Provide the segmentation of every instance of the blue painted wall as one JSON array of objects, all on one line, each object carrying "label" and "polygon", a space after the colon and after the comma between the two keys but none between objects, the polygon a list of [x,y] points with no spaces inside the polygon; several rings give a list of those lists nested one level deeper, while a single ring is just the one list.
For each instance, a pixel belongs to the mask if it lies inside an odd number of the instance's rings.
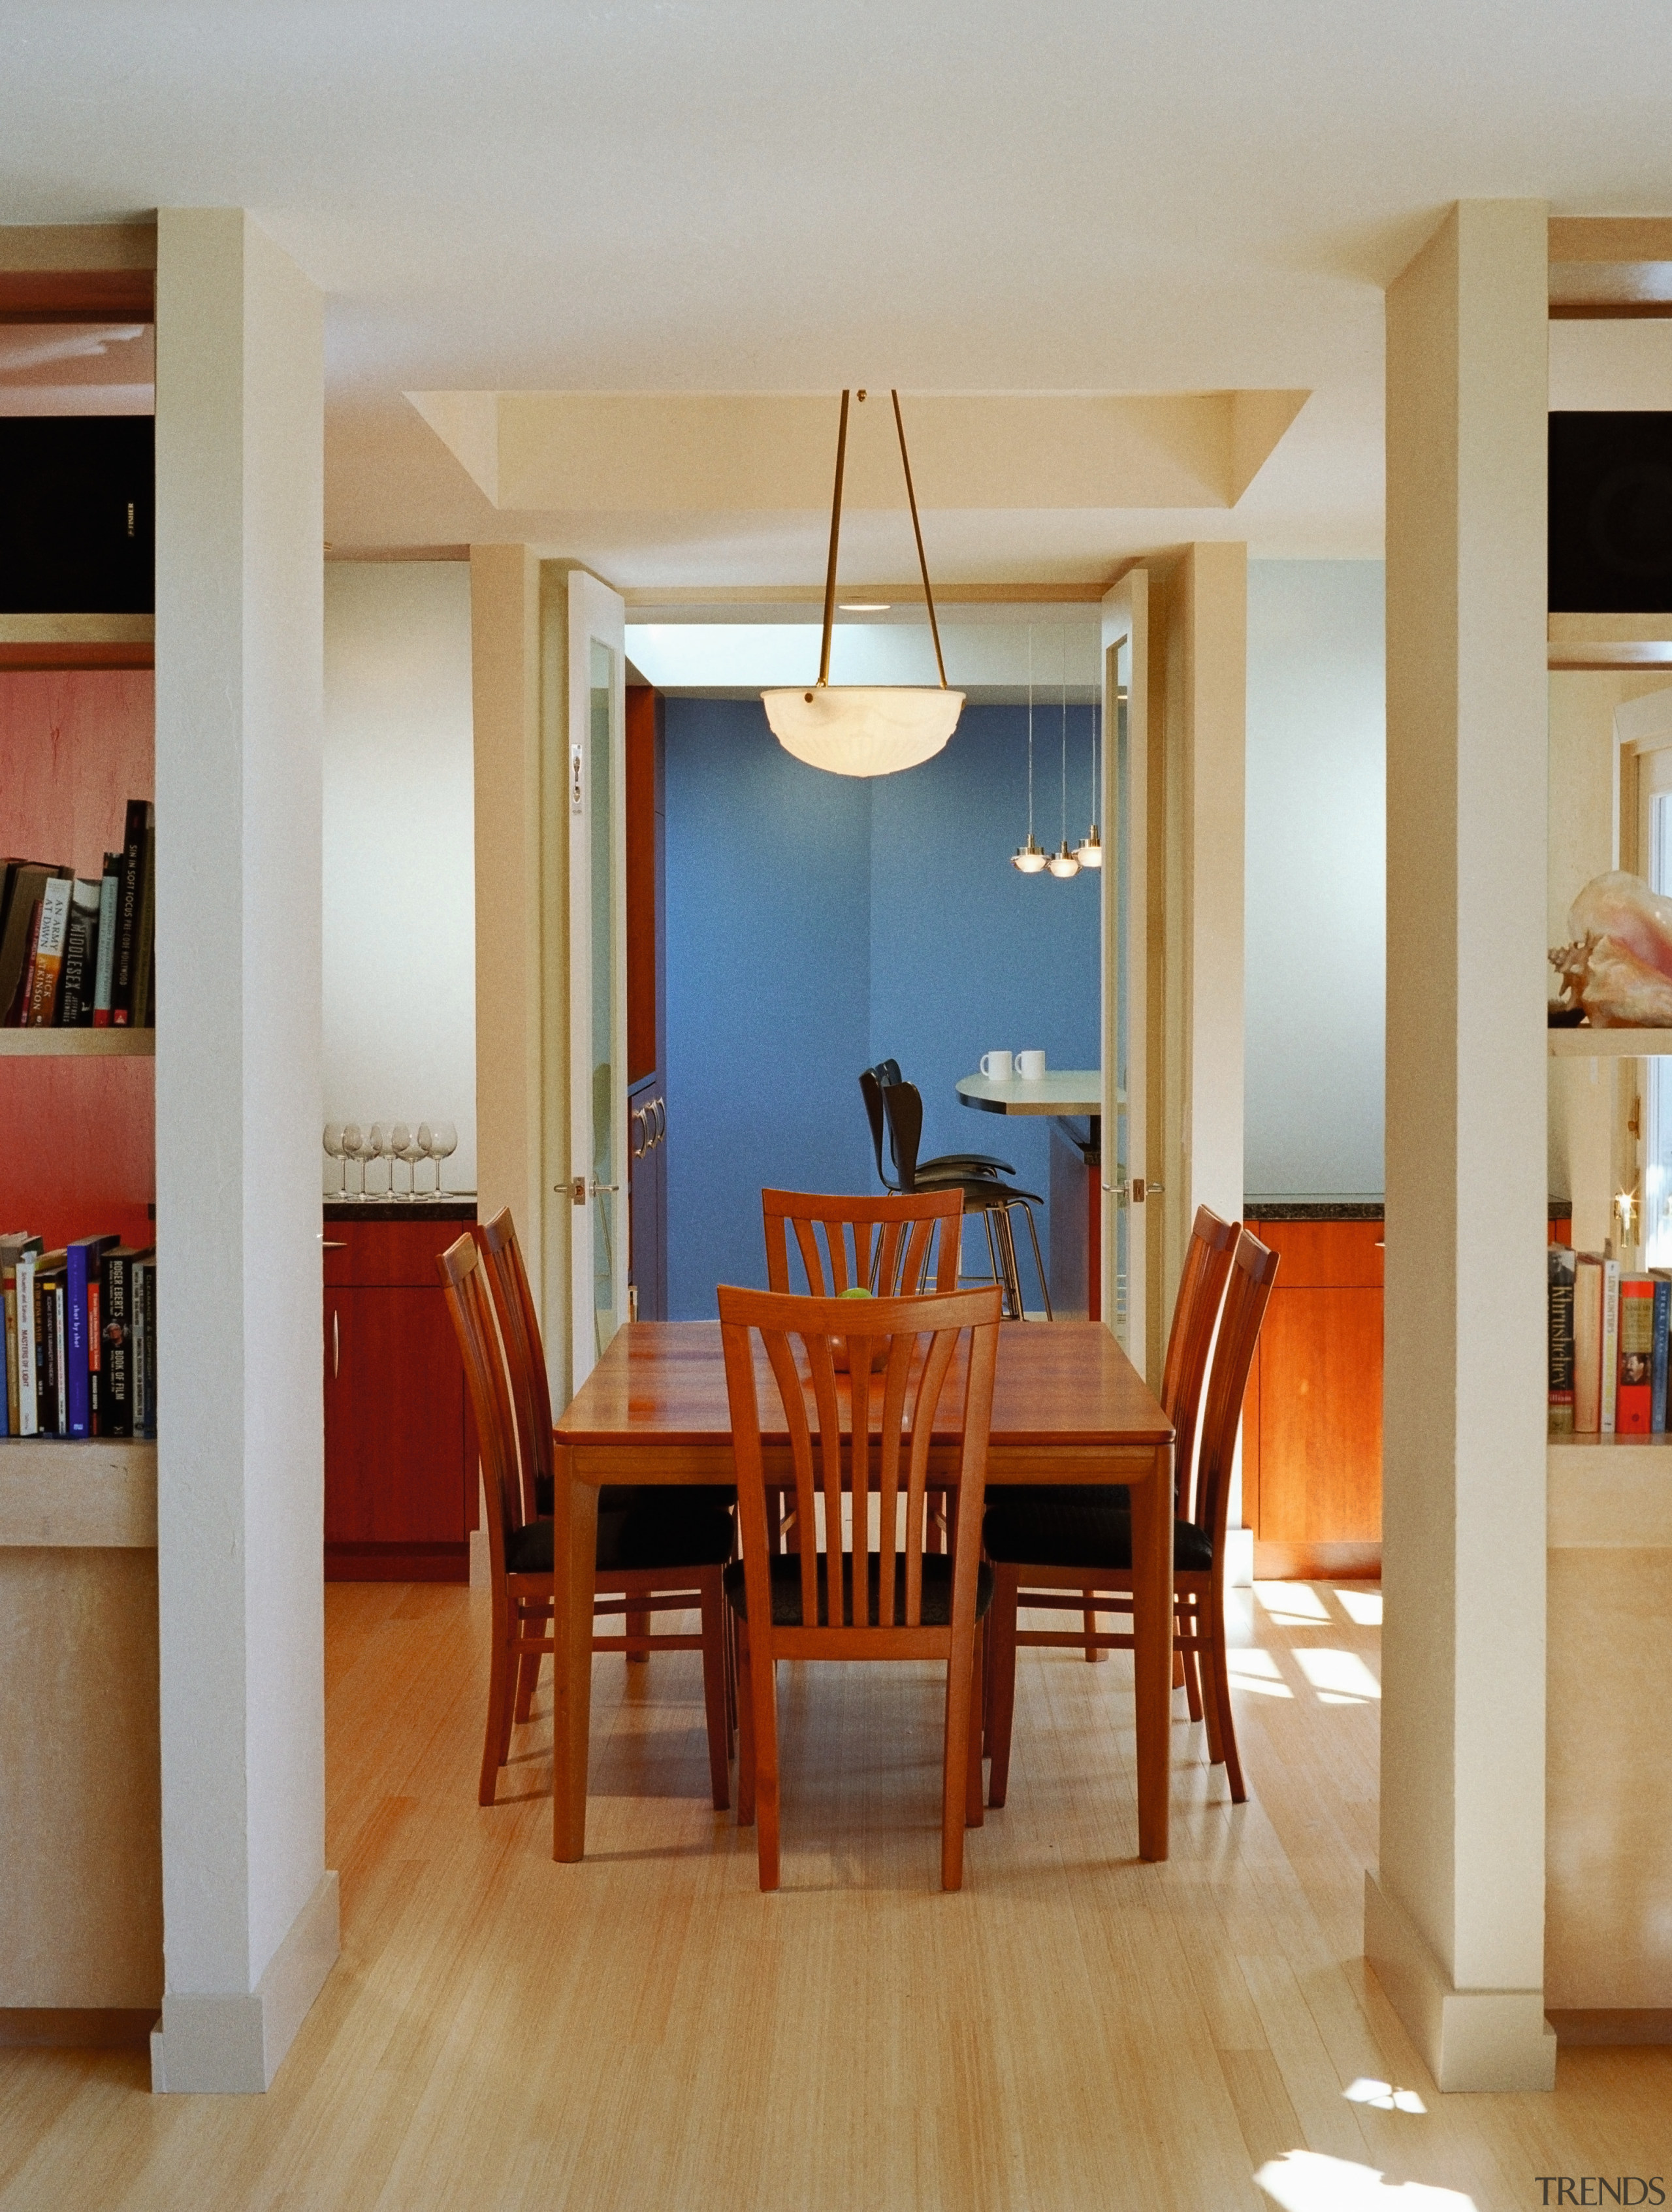
[{"label": "blue painted wall", "polygon": [[[669,1312],[675,1318],[712,1317],[716,1282],[764,1283],[758,1192],[763,1186],[864,1191],[877,1182],[856,1079],[862,1066],[891,1054],[926,1099],[926,1150],[982,1149],[1013,1161],[1022,1187],[1046,1193],[1046,1126],[969,1113],[952,1089],[988,1048],[1042,1048],[1057,1067],[1098,1063],[1097,878],[1023,878],[1007,862],[1026,827],[1026,709],[970,706],[945,753],[919,769],[872,782],[828,775],[795,763],[774,740],[757,702],[669,698],[666,722]],[[1060,812],[1061,710],[1036,711],[1036,807],[1041,843]],[[1089,709],[1069,710],[1070,843],[1083,834],[1089,793]]]}]

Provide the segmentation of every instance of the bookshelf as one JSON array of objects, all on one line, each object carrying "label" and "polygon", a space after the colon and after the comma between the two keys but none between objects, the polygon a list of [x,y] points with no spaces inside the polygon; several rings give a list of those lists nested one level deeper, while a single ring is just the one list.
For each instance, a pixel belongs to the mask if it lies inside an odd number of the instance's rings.
[{"label": "bookshelf", "polygon": [[95,1030],[0,1030],[0,1058],[142,1058],[155,1056],[155,1030],[126,1028]]},{"label": "bookshelf", "polygon": [[1632,1058],[1672,1056],[1672,1029],[1646,1029],[1571,1027],[1547,1030],[1548,1053],[1552,1058]]},{"label": "bookshelf", "polygon": [[156,1543],[157,1493],[155,1441],[102,1438],[71,1443],[61,1439],[14,1439],[0,1453],[0,1546],[23,1548],[152,1548]]}]

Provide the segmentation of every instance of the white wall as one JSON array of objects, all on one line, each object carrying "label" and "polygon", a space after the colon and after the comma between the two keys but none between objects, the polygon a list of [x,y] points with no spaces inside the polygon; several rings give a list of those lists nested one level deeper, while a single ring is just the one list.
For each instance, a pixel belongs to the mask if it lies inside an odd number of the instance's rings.
[{"label": "white wall", "polygon": [[[470,569],[465,562],[328,563],[325,569],[324,819],[324,1119],[449,1121],[458,1126],[459,1149],[443,1165],[443,1188],[476,1189],[475,938]],[[325,1188],[337,1188],[338,1168],[321,1155]],[[372,1170],[372,1189],[386,1188],[386,1166]],[[435,1170],[420,1168],[421,1188]]]},{"label": "white wall", "polygon": [[1379,1196],[1383,1191],[1385,856],[1383,569],[1378,562],[1250,562],[1249,566],[1246,828],[1246,1060],[1245,1189],[1250,1196]]}]

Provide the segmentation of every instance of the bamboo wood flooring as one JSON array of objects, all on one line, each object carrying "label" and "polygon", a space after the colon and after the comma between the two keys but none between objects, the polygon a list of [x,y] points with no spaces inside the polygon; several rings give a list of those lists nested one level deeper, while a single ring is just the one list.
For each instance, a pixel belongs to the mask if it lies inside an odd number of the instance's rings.
[{"label": "bamboo wood flooring", "polygon": [[1360,1620],[1372,1592],[1264,1585],[1236,1661],[1238,1723],[1253,1801],[1232,1809],[1196,1727],[1175,1726],[1173,1856],[1162,1866],[1136,1861],[1130,1660],[1022,1654],[1009,1805],[970,1834],[964,1893],[938,1891],[939,1692],[933,1668],[784,1668],[784,1889],[758,1893],[753,1838],[708,1807],[697,1659],[598,1660],[589,1859],[575,1868],[550,1859],[550,1672],[492,1811],[474,1803],[488,1648],[484,1592],[439,1586],[331,1585],[328,1603],[329,1863],[341,1870],[344,1954],[266,2098],[151,2098],[137,2053],[0,2051],[0,2212],[1222,2212],[1272,2205],[1253,2176],[1273,2160],[1275,2200],[1305,2212],[1382,2204],[1437,2212],[1505,2212],[1541,2203],[1537,2174],[1672,2174],[1672,2051],[1564,2051],[1553,2096],[1439,2096],[1359,1958],[1363,1872],[1376,1848],[1377,1630]]}]

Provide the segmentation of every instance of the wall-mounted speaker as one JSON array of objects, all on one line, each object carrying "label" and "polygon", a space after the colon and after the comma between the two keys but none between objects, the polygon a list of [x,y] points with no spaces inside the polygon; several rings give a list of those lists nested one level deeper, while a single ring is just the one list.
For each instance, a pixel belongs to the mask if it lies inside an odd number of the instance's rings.
[{"label": "wall-mounted speaker", "polygon": [[19,613],[135,613],[153,611],[155,602],[155,446],[153,417],[115,416],[0,417],[0,611]]},{"label": "wall-mounted speaker", "polygon": [[1561,612],[1661,612],[1672,610],[1672,411],[1560,411],[1549,415],[1548,607]]}]

